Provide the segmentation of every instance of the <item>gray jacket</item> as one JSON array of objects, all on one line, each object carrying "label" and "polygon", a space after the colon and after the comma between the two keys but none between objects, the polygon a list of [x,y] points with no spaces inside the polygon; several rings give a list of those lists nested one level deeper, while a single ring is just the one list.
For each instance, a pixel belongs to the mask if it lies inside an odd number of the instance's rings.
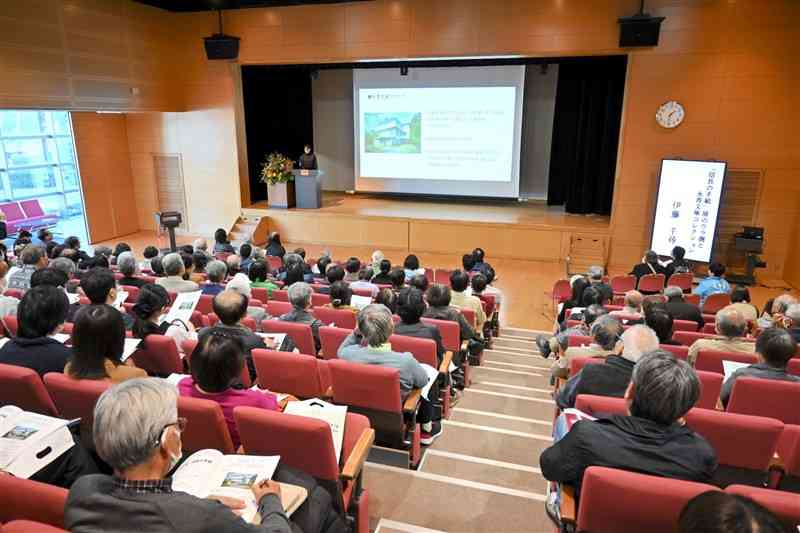
[{"label": "gray jacket", "polygon": [[360,336],[353,332],[342,343],[337,354],[339,358],[347,361],[388,367],[399,370],[401,392],[404,396],[414,388],[420,388],[426,385],[428,381],[427,373],[411,353],[400,353],[392,351],[385,351],[362,345]]},{"label": "gray jacket", "polygon": [[723,385],[720,394],[720,399],[723,405],[727,405],[733,389],[736,379],[740,377],[753,377],[757,378],[783,381],[800,382],[800,377],[785,373],[786,370],[773,367],[765,363],[758,363],[737,370],[730,375]]},{"label": "gray jacket", "polygon": [[159,278],[156,280],[156,284],[161,286],[169,292],[181,293],[186,292],[192,292],[200,290],[199,284],[188,280],[185,280],[178,276],[168,276],[170,277]]},{"label": "gray jacket", "polygon": [[89,475],[81,478],[71,487],[65,509],[65,527],[73,533],[98,533],[112,531],[119,533],[203,533],[207,532],[232,533],[288,533],[293,530],[282,509],[280,501],[275,495],[269,495],[261,499],[259,510],[262,521],[261,525],[248,524],[218,501],[197,498],[182,492],[138,494],[116,488],[111,477],[104,475]]}]

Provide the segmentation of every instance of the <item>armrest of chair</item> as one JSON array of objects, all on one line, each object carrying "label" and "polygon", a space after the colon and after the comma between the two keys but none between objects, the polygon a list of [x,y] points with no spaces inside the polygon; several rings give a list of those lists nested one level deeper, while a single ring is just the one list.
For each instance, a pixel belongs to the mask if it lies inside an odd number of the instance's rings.
[{"label": "armrest of chair", "polygon": [[452,351],[446,351],[443,358],[442,362],[439,368],[439,373],[442,374],[447,375],[449,371],[449,368],[453,358],[453,354]]},{"label": "armrest of chair", "polygon": [[577,518],[577,506],[575,496],[575,490],[573,486],[561,484],[560,513],[562,523],[566,525],[569,524],[575,525]]},{"label": "armrest of chair", "polygon": [[371,447],[375,439],[375,430],[371,428],[367,428],[361,435],[347,460],[341,473],[341,478],[348,480],[356,479],[360,473],[366,460]]},{"label": "armrest of chair", "polygon": [[416,412],[419,403],[421,398],[421,389],[417,388],[411,391],[406,399],[404,403],[403,408],[404,413],[411,414]]},{"label": "armrest of chair", "polygon": [[460,347],[461,352],[467,353],[468,351],[468,347],[469,345],[467,340],[463,340],[461,344],[461,349]]}]

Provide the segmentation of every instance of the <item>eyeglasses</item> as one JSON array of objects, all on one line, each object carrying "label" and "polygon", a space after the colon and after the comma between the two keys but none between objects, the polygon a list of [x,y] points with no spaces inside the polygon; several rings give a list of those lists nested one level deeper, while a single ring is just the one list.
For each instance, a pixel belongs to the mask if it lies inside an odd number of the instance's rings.
[{"label": "eyeglasses", "polygon": [[162,429],[160,433],[159,439],[156,443],[156,446],[160,445],[163,435],[167,428],[173,426],[177,426],[179,433],[183,433],[185,430],[188,423],[188,419],[183,417],[177,417],[176,421],[172,423],[166,424]]}]

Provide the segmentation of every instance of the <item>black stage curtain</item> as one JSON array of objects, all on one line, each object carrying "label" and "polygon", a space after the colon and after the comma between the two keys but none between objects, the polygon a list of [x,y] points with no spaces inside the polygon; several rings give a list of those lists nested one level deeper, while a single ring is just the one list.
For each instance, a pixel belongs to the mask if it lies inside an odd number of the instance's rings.
[{"label": "black stage curtain", "polygon": [[307,67],[287,66],[242,66],[243,97],[249,173],[251,203],[266,199],[267,195],[266,185],[260,182],[261,165],[269,153],[277,151],[296,161],[302,152],[304,144],[313,144],[313,128],[311,72]]},{"label": "black stage curtain", "polygon": [[565,205],[566,212],[584,214],[592,213],[606,215],[611,212],[619,135],[627,61],[627,56],[569,59],[560,63],[555,108],[548,191],[548,205]]}]

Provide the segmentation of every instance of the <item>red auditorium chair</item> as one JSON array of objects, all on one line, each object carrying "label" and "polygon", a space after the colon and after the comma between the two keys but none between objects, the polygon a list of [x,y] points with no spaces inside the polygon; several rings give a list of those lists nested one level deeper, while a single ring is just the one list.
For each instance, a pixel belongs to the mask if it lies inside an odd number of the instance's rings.
[{"label": "red auditorium chair", "polygon": [[316,348],[311,326],[307,324],[298,323],[275,320],[264,320],[262,323],[262,331],[266,333],[285,333],[292,339],[301,353],[309,355],[316,356]]},{"label": "red auditorium chair", "polygon": [[727,407],[727,412],[775,418],[782,421],[786,424],[800,425],[800,383],[745,377],[736,379]]},{"label": "red auditorium chair", "polygon": [[174,373],[183,373],[184,369],[183,364],[174,341],[169,337],[155,334],[148,336],[144,343],[145,347],[138,348],[131,356],[136,366],[145,370],[149,375],[154,376],[164,377]]},{"label": "red auditorium chair", "polygon": [[11,475],[0,475],[0,524],[17,520],[33,520],[57,527],[63,527],[64,521],[64,510],[68,494],[67,490],[56,486],[25,479],[15,477]]},{"label": "red auditorium chair", "polygon": [[16,316],[8,315],[3,317],[1,321],[4,329],[8,332],[11,337],[16,337],[18,332],[18,320]]},{"label": "red auditorium chair", "polygon": [[676,286],[680,288],[685,292],[689,292],[692,288],[693,282],[693,274],[688,272],[686,273],[678,273],[671,275],[665,286]]},{"label": "red auditorium chair", "polygon": [[709,350],[699,350],[695,364],[695,369],[724,374],[723,360],[753,364],[758,363],[758,358],[754,353],[732,352],[728,352]]},{"label": "red auditorium chair", "polygon": [[571,347],[587,346],[591,345],[594,341],[593,337],[589,336],[576,335],[572,335],[568,337],[568,346]]},{"label": "red auditorium chair", "polygon": [[300,399],[317,398],[327,396],[327,392],[330,387],[330,375],[326,361],[320,360],[310,355],[259,349],[254,349],[252,353],[258,379],[259,387],[278,393],[290,394]]},{"label": "red auditorium chair", "polygon": [[703,314],[714,314],[731,303],[730,294],[718,293],[707,296],[701,308]]},{"label": "red auditorium chair", "polygon": [[424,274],[430,284],[435,282],[435,273],[434,269],[430,268],[426,268]]},{"label": "red auditorium chair", "polygon": [[268,300],[280,301],[285,302],[289,302],[288,295],[288,290],[273,290],[272,297]]},{"label": "red auditorium chair", "polygon": [[794,494],[783,491],[764,488],[760,488],[743,485],[730,485],[725,490],[725,492],[742,496],[749,498],[762,505],[770,511],[786,526],[793,529],[797,529],[800,524],[800,494]]},{"label": "red auditorium chair", "polygon": [[0,364],[0,405],[15,405],[21,409],[51,416],[60,416],[57,409],[38,374],[33,370],[20,366]]},{"label": "red auditorium chair", "polygon": [[274,256],[266,256],[266,260],[268,265],[269,270],[272,272],[279,270],[283,265],[283,261],[280,257]]},{"label": "red auditorium chair", "polygon": [[704,334],[712,335],[716,335],[717,331],[716,330],[716,325],[713,321],[709,323],[705,323],[703,327],[700,331]]},{"label": "red auditorium chair", "polygon": [[331,299],[329,294],[325,294],[313,292],[311,298],[312,306],[317,307],[322,307],[326,305],[331,303]]},{"label": "red auditorium chair", "polygon": [[602,415],[628,415],[628,410],[627,402],[624,398],[603,396],[595,395],[579,394],[576,398],[575,408],[587,414],[595,416]]},{"label": "red auditorium chair", "polygon": [[370,289],[352,289],[353,296],[354,295],[356,295],[364,297],[372,298],[372,290]]},{"label": "red auditorium chair", "polygon": [[268,289],[261,287],[252,287],[251,292],[252,298],[261,302],[265,304],[269,301],[268,293]]},{"label": "red auditorium chair", "polygon": [[4,524],[0,527],[0,533],[68,533],[66,530],[39,522],[24,520],[14,520],[14,521]]},{"label": "red auditorium chair", "polygon": [[602,358],[596,357],[574,357],[570,359],[570,366],[569,373],[570,377],[575,375],[582,370],[584,366],[592,364],[602,364],[606,361]]},{"label": "red auditorium chair", "polygon": [[665,282],[665,276],[662,274],[648,274],[640,277],[638,284],[638,290],[643,293],[659,293],[663,291]]},{"label": "red auditorium chair", "polygon": [[69,419],[81,418],[81,435],[85,442],[92,442],[93,413],[96,402],[103,393],[112,386],[112,382],[105,380],[77,380],[61,373],[47,373],[44,377],[44,383],[49,394],[62,417]]},{"label": "red auditorium chair", "polygon": [[345,329],[337,327],[325,326],[319,328],[320,339],[321,343],[321,354],[324,359],[333,359],[337,358],[338,350],[342,343],[351,332],[352,334],[352,329]]},{"label": "red auditorium chair", "polygon": [[439,371],[440,378],[440,390],[442,401],[442,416],[449,419],[450,409],[450,395],[449,368],[452,357],[451,352],[446,353],[441,364],[438,363],[436,348],[436,343],[431,339],[412,337],[394,334],[390,337],[389,342],[395,352],[410,352],[419,363],[428,365]]},{"label": "red auditorium chair", "polygon": [[332,324],[336,327],[351,330],[356,328],[357,315],[352,310],[346,309],[337,309],[325,307],[314,307],[312,311],[315,317],[321,321],[326,325],[330,325]]},{"label": "red auditorium chair", "polygon": [[[271,300],[266,303],[267,311],[268,315],[272,317],[279,317],[285,314],[290,312],[293,308],[289,302],[275,300]],[[273,291],[273,296],[276,291]]]},{"label": "red auditorium chair", "polygon": [[773,485],[781,490],[791,491],[800,494],[800,425],[792,425],[786,424],[782,435],[778,445],[778,455],[783,463],[782,468],[778,468],[779,477]]},{"label": "red auditorium chair", "polygon": [[682,320],[674,320],[673,325],[673,332],[678,331],[687,331],[694,332],[698,331],[698,323],[694,321]]},{"label": "red auditorium chair", "polygon": [[687,293],[689,294],[684,294],[684,300],[688,303],[692,304],[698,307],[699,309],[700,305],[701,299],[699,295],[691,293]]},{"label": "red auditorium chair", "polygon": [[[369,533],[368,492],[362,488],[363,467],[375,438],[375,431],[370,428],[369,420],[364,416],[347,412],[340,461],[337,460],[329,426],[323,421],[307,417],[278,413],[250,407],[236,407],[234,414],[244,450],[247,454],[264,455],[280,455],[281,464],[300,470],[314,477],[319,484],[330,493],[334,507],[348,522],[355,520],[355,533]],[[340,470],[339,464],[345,465]]]},{"label": "red auditorium chair", "polygon": [[232,454],[236,452],[220,405],[212,400],[182,396],[178,396],[178,415],[187,419],[188,423],[181,437],[184,451],[191,452],[207,449],[215,449],[227,454]]},{"label": "red auditorium chair", "polygon": [[[566,487],[562,493],[561,507],[562,521],[566,524],[575,524],[575,531],[598,533],[639,532],[665,532],[674,531],[676,520],[686,503],[698,494],[719,489],[711,485],[700,483],[659,477],[597,466],[592,466],[585,470],[582,482],[581,497],[576,513],[573,489]],[[620,502],[630,502],[632,505],[620,505]]]},{"label": "red auditorium chair", "polygon": [[410,468],[416,469],[421,458],[421,427],[416,420],[420,400],[421,390],[417,389],[411,391],[404,402],[401,397],[399,375],[398,369],[355,363],[335,359],[328,362],[333,390],[333,403],[348,406],[348,411],[366,416],[376,432],[376,441],[380,444],[403,452],[403,463]]},{"label": "red auditorium chair", "polygon": [[667,351],[673,354],[676,358],[681,359],[685,361],[688,359],[688,355],[689,347],[681,345],[671,345],[661,344],[660,349]]},{"label": "red auditorium chair", "polygon": [[719,373],[700,370],[696,370],[696,374],[701,382],[701,395],[694,407],[715,410],[719,402],[719,398],[724,379],[724,375]]},{"label": "red auditorium chair", "polygon": [[465,317],[466,321],[474,328],[476,327],[476,314],[474,310],[466,308],[461,308],[460,310],[461,314]]},{"label": "red auditorium chair", "polygon": [[673,334],[673,340],[674,340],[685,346],[691,346],[696,340],[706,338],[715,338],[716,335],[707,334],[699,332],[683,331],[675,331]]},{"label": "red auditorium chair", "polygon": [[[627,292],[636,288],[637,278],[632,275],[625,275],[623,276],[616,276],[611,279],[610,283],[614,294],[617,295],[623,295]],[[568,297],[571,296],[571,291]]]},{"label": "red auditorium chair", "polygon": [[[466,344],[462,345],[460,334],[460,327],[458,323],[451,321],[427,318],[423,317],[421,321],[426,324],[433,325],[438,328],[442,338],[442,343],[446,351],[451,352],[450,359],[455,358],[455,355],[466,351]],[[466,386],[471,385],[471,375],[469,358],[464,356],[464,377]]]},{"label": "red auditorium chair", "polygon": [[[219,323],[219,317],[214,313],[210,313],[204,316],[204,327],[212,327]],[[253,317],[247,316],[240,321],[240,324],[252,331],[256,331],[257,325],[256,321]]]},{"label": "red auditorium chair", "polygon": [[434,275],[434,283],[438,283],[450,287],[450,276],[453,271],[445,269],[436,269]]},{"label": "red auditorium chair", "polygon": [[800,376],[800,357],[796,356],[789,361],[787,367],[787,373],[798,376]]},{"label": "red auditorium chair", "polygon": [[727,413],[710,409],[694,408],[689,411],[686,416],[687,425],[707,440],[717,452],[719,466],[714,476],[714,484],[723,487],[736,483],[757,486],[762,486],[766,483],[770,464],[777,449],[779,440],[784,429],[784,425],[779,419]]},{"label": "red auditorium chair", "polygon": [[703,319],[705,324],[707,324],[711,323],[711,324],[715,323],[716,318],[716,314],[710,314],[702,313],[702,315],[701,315]]},{"label": "red auditorium chair", "polygon": [[128,293],[128,295],[125,301],[129,303],[135,303],[137,300],[139,292],[139,288],[134,286],[121,286],[120,289]]},{"label": "red auditorium chair", "polygon": [[494,337],[499,335],[499,326],[497,312],[496,297],[492,294],[481,294],[479,297],[483,304],[484,310],[487,317],[487,321],[491,323]]},{"label": "red auditorium chair", "polygon": [[201,295],[196,307],[196,311],[199,311],[201,314],[206,315],[213,313],[213,296],[211,295],[204,294]]},{"label": "red auditorium chair", "polygon": [[13,297],[21,300],[24,295],[24,291],[20,289],[9,288],[11,289],[6,289],[3,293],[3,295]]},{"label": "red auditorium chair", "polygon": [[580,320],[568,319],[567,322],[567,328],[572,328],[577,326],[581,324],[583,322]]},{"label": "red auditorium chair", "polygon": [[556,281],[553,287],[551,295],[554,309],[557,309],[557,305],[567,300],[571,297],[571,286],[569,280],[561,279]]}]

